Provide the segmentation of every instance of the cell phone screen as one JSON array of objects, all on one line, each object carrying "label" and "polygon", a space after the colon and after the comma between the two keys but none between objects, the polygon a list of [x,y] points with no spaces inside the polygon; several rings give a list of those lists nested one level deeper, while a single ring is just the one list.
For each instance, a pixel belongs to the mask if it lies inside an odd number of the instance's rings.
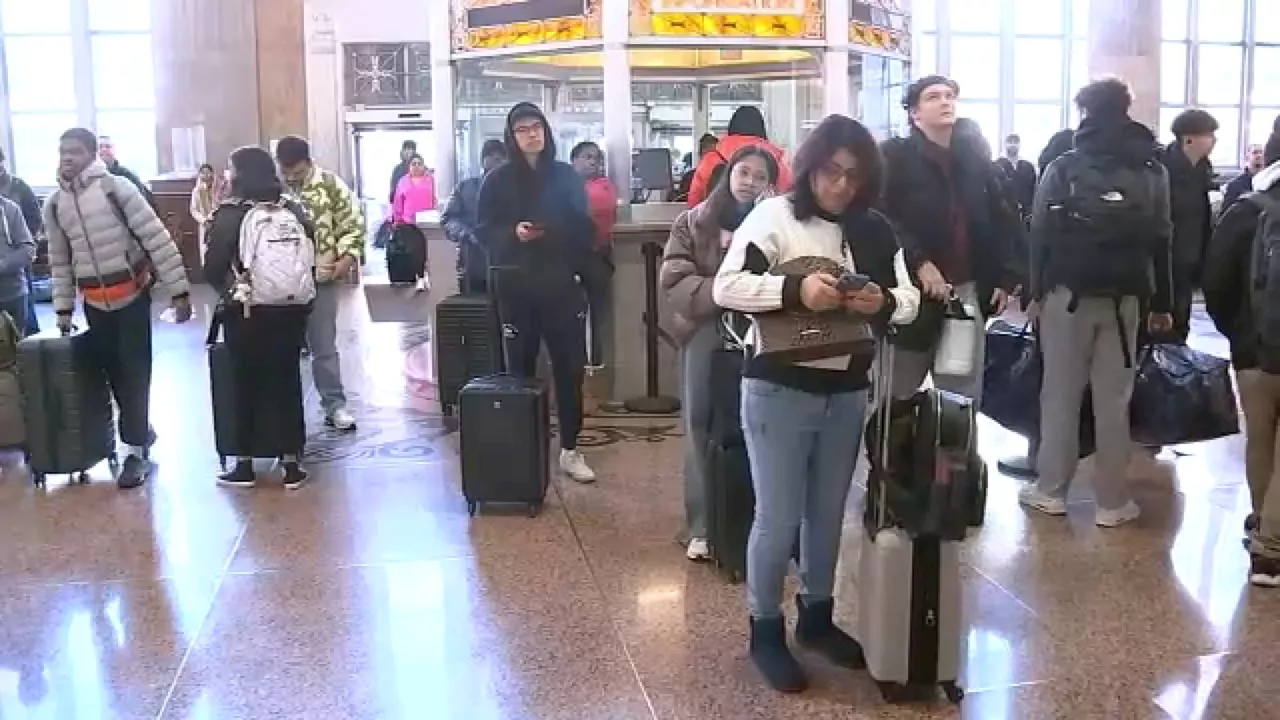
[{"label": "cell phone screen", "polygon": [[837,289],[843,292],[857,292],[866,286],[870,281],[869,276],[861,274],[851,273],[846,273],[840,277],[837,287]]}]

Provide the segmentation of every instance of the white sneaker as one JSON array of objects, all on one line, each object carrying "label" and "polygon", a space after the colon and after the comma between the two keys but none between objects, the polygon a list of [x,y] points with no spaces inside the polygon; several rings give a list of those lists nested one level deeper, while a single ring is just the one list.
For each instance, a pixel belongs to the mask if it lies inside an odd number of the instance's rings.
[{"label": "white sneaker", "polygon": [[577,450],[562,450],[559,459],[559,465],[562,472],[576,482],[586,484],[595,482],[596,476],[594,472],[588,465],[582,453]]},{"label": "white sneaker", "polygon": [[1066,514],[1067,510],[1065,499],[1051,497],[1040,491],[1033,483],[1020,489],[1018,498],[1020,504],[1051,516],[1061,516]]},{"label": "white sneaker", "polygon": [[417,282],[415,288],[417,292],[429,292],[430,288],[430,284],[429,280],[426,276],[422,276]]},{"label": "white sneaker", "polygon": [[340,408],[326,416],[326,425],[342,432],[346,432],[355,430],[357,426],[356,420],[352,414],[344,408]]},{"label": "white sneaker", "polygon": [[1138,518],[1141,513],[1140,507],[1131,500],[1120,508],[1109,510],[1097,507],[1095,520],[1097,527],[1112,528],[1122,525]]},{"label": "white sneaker", "polygon": [[689,560],[697,562],[702,561],[707,561],[710,557],[710,551],[707,539],[703,538],[692,538],[688,544],[686,552],[686,556]]}]

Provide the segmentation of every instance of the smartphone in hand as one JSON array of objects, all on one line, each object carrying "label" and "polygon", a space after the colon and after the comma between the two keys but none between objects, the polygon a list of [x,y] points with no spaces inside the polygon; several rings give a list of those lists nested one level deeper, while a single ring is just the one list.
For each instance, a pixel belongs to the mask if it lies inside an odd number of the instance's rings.
[{"label": "smartphone in hand", "polygon": [[868,275],[846,271],[839,278],[836,288],[840,291],[847,294],[857,292],[863,288],[872,281]]}]

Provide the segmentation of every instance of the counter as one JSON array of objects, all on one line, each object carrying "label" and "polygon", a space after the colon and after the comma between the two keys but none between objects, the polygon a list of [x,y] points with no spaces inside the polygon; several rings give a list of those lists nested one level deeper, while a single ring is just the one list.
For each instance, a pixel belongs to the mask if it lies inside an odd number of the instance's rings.
[{"label": "counter", "polygon": [[[685,207],[681,204],[658,203],[620,208],[620,219],[614,230],[613,327],[605,341],[604,353],[610,372],[605,373],[603,387],[596,386],[609,400],[622,401],[645,394],[645,333],[643,317],[645,302],[645,278],[643,244],[653,241],[665,247],[672,221]],[[419,317],[397,317],[396,320],[426,322],[434,321],[434,307],[441,300],[458,292],[456,269],[457,247],[445,237],[436,213],[423,213],[418,224],[427,236],[431,289],[426,303],[414,302],[422,311]],[[678,351],[668,343],[659,341],[659,390],[661,394],[679,397],[679,372]],[[671,316],[663,293],[658,291],[659,314],[663,327],[671,327]],[[397,290],[373,287],[370,297]],[[365,278],[366,286],[386,283],[385,279]],[[378,311],[371,306],[371,313],[378,319]]]}]

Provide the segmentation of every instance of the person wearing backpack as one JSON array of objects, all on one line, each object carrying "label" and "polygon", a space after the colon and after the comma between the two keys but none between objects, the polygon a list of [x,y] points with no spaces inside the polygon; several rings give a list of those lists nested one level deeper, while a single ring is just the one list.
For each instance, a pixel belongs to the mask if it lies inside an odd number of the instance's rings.
[{"label": "person wearing backpack", "polygon": [[1203,281],[1206,310],[1219,331],[1228,338],[1245,420],[1245,468],[1253,509],[1244,524],[1251,558],[1250,582],[1257,587],[1280,587],[1280,482],[1275,482],[1277,468],[1276,447],[1280,432],[1280,133],[1273,132],[1264,148],[1265,168],[1253,175],[1253,192],[1244,195],[1222,215],[1210,241]]},{"label": "person wearing backpack", "polygon": [[176,321],[183,324],[191,318],[188,279],[181,254],[158,217],[135,184],[112,175],[98,155],[97,137],[88,129],[76,128],[64,132],[60,140],[59,187],[45,204],[43,221],[48,235],[54,311],[61,331],[70,332],[78,293],[83,300],[89,341],[110,385],[118,410],[119,437],[127,454],[117,476],[117,485],[124,490],[142,485],[152,470],[147,451],[155,439],[148,420],[152,363],[151,296],[154,289],[170,297]]},{"label": "person wearing backpack", "polygon": [[0,310],[9,313],[18,331],[19,337],[25,337],[29,306],[28,293],[28,281],[36,249],[35,242],[24,220],[21,207],[0,195]]},{"label": "person wearing backpack", "polygon": [[[261,445],[255,438],[269,437],[280,450],[286,489],[299,488],[309,477],[299,464],[306,438],[300,359],[311,309],[316,296],[314,231],[302,206],[284,198],[271,154],[259,147],[243,147],[231,153],[231,197],[214,212],[204,264],[206,277],[222,298],[220,314],[233,370],[236,401],[236,447],[246,448]],[[219,485],[251,488],[256,481],[251,457],[239,457],[233,470],[219,476]]]},{"label": "person wearing backpack", "polygon": [[784,193],[790,190],[792,181],[791,172],[784,158],[785,152],[775,144],[769,143],[764,116],[756,106],[740,106],[731,117],[726,136],[719,140],[715,147],[701,156],[689,188],[687,203],[691,209],[704,201],[719,183],[729,159],[742,148],[749,145],[762,147],[773,155],[779,167],[780,173],[777,185],[778,191]]},{"label": "person wearing backpack", "polygon": [[[1030,313],[1038,319],[1044,360],[1037,484],[1024,486],[1018,498],[1023,505],[1055,517],[1066,514],[1066,494],[1077,469],[1081,396],[1091,383],[1097,448],[1095,524],[1113,528],[1137,518],[1140,512],[1125,484],[1130,455],[1129,403],[1135,378],[1136,336],[1143,319],[1154,334],[1171,329],[1172,257],[1168,178],[1151,131],[1128,117],[1132,96],[1126,83],[1115,78],[1093,82],[1079,92],[1075,100],[1083,117],[1074,137],[1074,149],[1051,163],[1045,170],[1033,204],[1030,290],[1034,305]],[[1152,314],[1142,319],[1140,308],[1149,299]]]}]

